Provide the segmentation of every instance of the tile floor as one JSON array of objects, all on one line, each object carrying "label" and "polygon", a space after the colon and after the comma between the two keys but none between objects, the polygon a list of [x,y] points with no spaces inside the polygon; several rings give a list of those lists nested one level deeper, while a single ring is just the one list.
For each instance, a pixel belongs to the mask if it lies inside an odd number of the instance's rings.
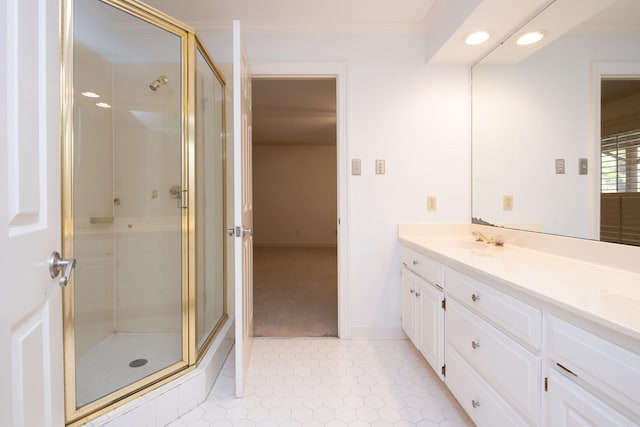
[{"label": "tile floor", "polygon": [[234,399],[234,351],[230,354],[207,400],[168,426],[173,427],[240,426],[424,426],[453,427],[474,426],[468,417],[411,343],[405,340],[342,340],[330,338],[298,338],[290,339],[258,338],[254,341],[245,395],[242,399]]}]

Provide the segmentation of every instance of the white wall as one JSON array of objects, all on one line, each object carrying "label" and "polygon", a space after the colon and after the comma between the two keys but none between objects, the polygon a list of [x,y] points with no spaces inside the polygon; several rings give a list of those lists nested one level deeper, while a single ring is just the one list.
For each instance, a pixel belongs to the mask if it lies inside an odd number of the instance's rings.
[{"label": "white wall", "polygon": [[77,45],[74,54],[75,65],[84,72],[75,74],[76,93],[75,100],[76,112],[74,116],[74,178],[74,252],[77,262],[74,272],[75,290],[74,294],[75,312],[76,356],[80,356],[113,333],[115,315],[113,282],[114,278],[114,249],[111,224],[91,224],[90,218],[113,217],[113,122],[110,110],[96,107],[96,100],[79,95],[80,91],[91,90],[110,99],[112,74],[110,65],[92,51]]},{"label": "white wall", "polygon": [[[122,64],[114,66],[114,196],[120,203],[115,205],[114,234],[116,264],[115,275],[116,310],[115,327],[116,332],[159,333],[180,333],[182,329],[182,209],[177,206],[177,198],[172,197],[169,190],[173,185],[181,186],[182,162],[180,65],[170,64]],[[169,82],[154,92],[149,89],[149,83],[159,75],[167,75]]]},{"label": "white wall", "polygon": [[[112,64],[87,47],[77,44],[74,53],[74,65],[79,72],[74,73],[77,112],[74,118],[74,239],[77,262],[75,273],[75,302],[76,348],[78,357],[114,332],[130,332],[181,333],[182,327],[181,253],[181,211],[168,193],[170,186],[181,182],[181,93],[179,64]],[[100,100],[112,104],[112,108],[100,108],[95,105],[97,100],[78,95],[86,89],[100,94]],[[169,83],[154,93],[149,88],[149,83],[162,74],[169,76]]]},{"label": "white wall", "polygon": [[337,231],[337,190],[336,149],[335,145],[270,144],[254,144],[253,149],[254,245],[261,246],[335,246]]},{"label": "white wall", "polygon": [[[520,223],[543,224],[546,232],[594,239],[594,201],[600,188],[593,188],[593,174],[599,175],[597,150],[594,139],[595,126],[592,106],[592,64],[596,62],[640,61],[639,38],[633,35],[605,36],[569,35],[561,38],[520,63],[508,66],[492,65],[474,72],[474,174],[473,178],[474,196],[473,215],[496,224]],[[578,175],[578,158],[589,158],[589,176]],[[502,195],[513,195],[513,211],[502,211]],[[555,175],[554,160],[564,158],[566,171],[564,175]]]},{"label": "white wall", "polygon": [[[339,190],[348,194],[348,248],[340,248],[347,251],[348,282],[339,284],[348,288],[348,323],[351,336],[394,337],[402,336],[400,325],[400,264],[397,224],[417,222],[434,223],[469,222],[470,214],[469,71],[467,66],[429,66],[425,64],[426,41],[422,35],[344,35],[245,34],[245,43],[250,63],[297,62],[343,62],[347,68],[347,136],[346,141],[348,158],[362,158],[362,176],[347,176]],[[230,62],[231,41],[228,35],[200,34],[207,48],[217,62]],[[438,211],[426,212],[426,195],[438,196]],[[375,159],[386,159],[386,175],[374,175]]]}]

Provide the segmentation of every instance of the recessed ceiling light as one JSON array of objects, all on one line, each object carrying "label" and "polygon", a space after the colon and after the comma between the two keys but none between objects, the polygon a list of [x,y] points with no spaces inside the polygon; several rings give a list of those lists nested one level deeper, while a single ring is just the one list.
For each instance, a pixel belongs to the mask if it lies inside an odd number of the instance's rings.
[{"label": "recessed ceiling light", "polygon": [[98,102],[100,103],[96,103],[96,107],[97,106],[101,108],[111,108],[111,105],[107,103],[103,102]]},{"label": "recessed ceiling light", "polygon": [[530,45],[535,43],[541,40],[544,36],[544,34],[540,31],[530,31],[519,36],[516,42],[519,45]]},{"label": "recessed ceiling light", "polygon": [[470,34],[464,40],[465,44],[470,45],[477,45],[483,43],[488,40],[491,36],[489,32],[485,30],[480,30],[482,31],[477,31]]},{"label": "recessed ceiling light", "polygon": [[82,95],[89,98],[98,98],[101,96],[96,93],[88,91],[84,91],[86,92],[82,92],[81,95]]}]

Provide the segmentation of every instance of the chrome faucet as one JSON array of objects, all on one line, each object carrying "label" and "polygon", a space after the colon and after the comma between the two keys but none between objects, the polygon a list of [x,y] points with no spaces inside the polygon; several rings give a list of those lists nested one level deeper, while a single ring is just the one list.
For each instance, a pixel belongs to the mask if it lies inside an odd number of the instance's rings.
[{"label": "chrome faucet", "polygon": [[477,242],[484,242],[488,244],[492,244],[496,246],[500,246],[500,247],[504,246],[504,239],[501,235],[497,235],[493,237],[490,238],[478,231],[476,231],[472,232],[472,234],[475,238]]},{"label": "chrome faucet", "polygon": [[484,242],[488,244],[492,244],[494,243],[494,239],[486,236],[480,232],[479,231],[475,231],[471,233],[476,239],[476,241],[480,242],[480,241]]}]

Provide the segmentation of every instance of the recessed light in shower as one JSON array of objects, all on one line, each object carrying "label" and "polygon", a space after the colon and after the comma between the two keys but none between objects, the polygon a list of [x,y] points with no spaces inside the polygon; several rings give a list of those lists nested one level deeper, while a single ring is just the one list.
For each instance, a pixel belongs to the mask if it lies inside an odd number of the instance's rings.
[{"label": "recessed light in shower", "polygon": [[101,108],[111,108],[111,105],[107,103],[103,102],[99,102],[95,104],[97,105],[96,106],[100,107]]},{"label": "recessed light in shower", "polygon": [[86,92],[82,92],[81,95],[90,98],[98,98],[101,96],[96,93],[89,91],[84,91]]}]

